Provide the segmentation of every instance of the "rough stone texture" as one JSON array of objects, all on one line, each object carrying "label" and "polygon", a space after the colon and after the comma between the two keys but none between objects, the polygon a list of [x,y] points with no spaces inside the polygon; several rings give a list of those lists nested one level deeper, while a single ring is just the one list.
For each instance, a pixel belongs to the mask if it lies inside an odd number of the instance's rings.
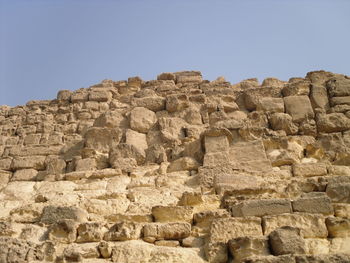
[{"label": "rough stone texture", "polygon": [[285,226],[275,230],[269,234],[269,241],[272,251],[273,255],[296,254],[304,254],[305,252],[305,244],[303,239],[300,233],[300,229],[291,227],[289,226]]},{"label": "rough stone texture", "polygon": [[[17,107],[0,106],[0,262],[87,262],[283,262],[349,262],[350,178],[350,99],[349,76],[322,71],[309,72],[304,78],[292,78],[287,81],[267,77],[261,84],[253,78],[232,85],[221,76],[213,81],[204,80],[198,70],[160,74],[156,80],[145,81],[136,76],[121,81],[107,80],[92,86],[74,91],[61,90],[55,100],[33,101]],[[286,253],[304,253],[275,256],[278,246],[282,246]],[[296,244],[299,252],[289,251]],[[274,235],[282,240],[272,243]]]}]

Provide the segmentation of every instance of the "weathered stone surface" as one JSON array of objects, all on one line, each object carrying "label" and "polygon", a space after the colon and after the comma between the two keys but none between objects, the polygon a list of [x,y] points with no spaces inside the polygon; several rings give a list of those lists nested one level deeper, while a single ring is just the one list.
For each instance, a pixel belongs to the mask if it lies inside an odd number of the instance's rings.
[{"label": "weathered stone surface", "polygon": [[291,202],[286,199],[267,199],[265,200],[250,200],[233,205],[231,209],[232,216],[239,217],[254,216],[277,215],[275,214],[291,213],[292,211]]},{"label": "weathered stone surface", "polygon": [[287,135],[292,135],[297,133],[298,132],[298,128],[293,122],[292,118],[289,114],[281,113],[276,113],[272,114],[269,120],[272,128],[274,130],[281,130],[285,131]]},{"label": "weathered stone surface", "polygon": [[326,223],[330,238],[331,237],[350,237],[350,219],[339,218],[333,217],[329,217],[326,219]]},{"label": "weathered stone surface", "polygon": [[276,112],[284,113],[285,109],[284,106],[284,102],[282,98],[271,98],[265,97],[267,98],[261,98],[258,103],[256,110],[258,111],[260,110],[271,113],[278,113]]},{"label": "weathered stone surface", "polygon": [[223,218],[215,220],[212,222],[210,230],[210,240],[213,242],[226,242],[231,239],[243,236],[262,236],[261,219],[257,217],[247,217],[245,218]]},{"label": "weathered stone surface", "polygon": [[332,113],[328,114],[318,114],[317,117],[317,128],[319,132],[327,132],[325,133],[340,132],[345,131],[350,129],[350,120],[342,113]]},{"label": "weathered stone surface", "polygon": [[272,231],[269,235],[269,241],[272,251],[273,255],[296,254],[305,254],[305,243],[301,235],[300,230],[301,229],[285,226]]},{"label": "weathered stone surface", "polygon": [[350,255],[342,254],[334,254],[332,255],[299,255],[295,257],[295,262],[298,263],[316,263],[320,262],[335,263],[344,263],[349,262],[350,258]]},{"label": "weathered stone surface", "polygon": [[350,203],[350,183],[330,183],[327,185],[326,192],[327,194],[333,202],[340,203]]},{"label": "weathered stone surface", "polygon": [[334,96],[338,97],[343,96],[350,96],[350,92],[349,90],[350,84],[350,80],[341,76],[336,76],[338,77],[334,77],[327,81],[327,86],[329,94],[333,97]]},{"label": "weathered stone surface", "polygon": [[228,247],[230,252],[234,259],[234,262],[241,262],[250,257],[253,255],[260,256],[266,256],[270,254],[269,247],[268,239],[265,237],[238,237],[240,238],[231,239],[228,243]]},{"label": "weathered stone surface", "polygon": [[156,206],[152,208],[152,214],[156,222],[186,222],[190,223],[192,222],[193,214],[193,208],[188,206]]},{"label": "weathered stone surface", "polygon": [[293,121],[298,123],[308,119],[310,119],[314,118],[314,113],[308,96],[289,96],[284,98],[285,107],[286,109],[286,113],[287,113],[292,116]]},{"label": "weathered stone surface", "polygon": [[293,172],[294,176],[312,177],[313,176],[322,176],[327,175],[327,166],[323,163],[303,163],[301,164],[297,164],[293,165]]},{"label": "weathered stone surface", "polygon": [[41,218],[41,222],[47,224],[51,224],[57,222],[61,220],[68,219],[73,220],[77,222],[83,222],[87,221],[87,212],[77,207],[52,206],[46,206],[48,207],[44,207],[43,212]]},{"label": "weathered stone surface", "polygon": [[285,226],[289,226],[293,227],[300,228],[302,236],[306,238],[311,238],[315,237],[324,238],[328,236],[328,233],[324,218],[316,214],[312,214],[302,213],[298,214],[287,214],[271,216],[265,216],[262,221],[263,225],[264,234],[266,235],[270,233],[274,230],[280,227]]},{"label": "weathered stone surface", "polygon": [[84,223],[79,225],[77,229],[77,239],[76,241],[80,243],[89,242],[97,242],[101,240],[102,240],[103,236],[104,228],[102,224],[97,222],[90,222],[88,223]]},{"label": "weathered stone surface", "polygon": [[205,136],[204,143],[205,141],[205,149],[206,153],[214,152],[218,152],[227,151],[229,147],[229,142],[227,136],[223,135],[221,136]]},{"label": "weathered stone surface", "polygon": [[188,223],[152,223],[150,224],[146,224],[143,228],[143,235],[148,238],[151,237],[157,239],[181,239],[185,238],[189,236],[191,231],[191,225]]},{"label": "weathered stone surface", "polygon": [[300,198],[297,199],[292,202],[293,211],[296,212],[316,213],[320,213],[328,215],[329,214],[333,214],[334,211],[332,205],[330,198],[323,193],[318,194],[314,193],[316,194],[308,194],[304,195]]},{"label": "weathered stone surface", "polygon": [[141,224],[132,222],[126,222],[128,221],[124,222],[117,223],[111,227],[109,231],[104,235],[104,240],[109,241],[124,241],[128,240],[139,239],[141,236],[142,227],[143,227]]},{"label": "weathered stone surface", "polygon": [[48,238],[53,241],[63,243],[71,243],[75,241],[76,240],[78,223],[71,219],[64,219],[62,220],[56,221],[55,223],[50,226],[48,233]]},{"label": "weathered stone surface", "polygon": [[157,119],[157,118],[154,112],[142,107],[135,107],[130,113],[130,125],[131,129],[143,133],[147,133],[150,128],[156,123]]}]

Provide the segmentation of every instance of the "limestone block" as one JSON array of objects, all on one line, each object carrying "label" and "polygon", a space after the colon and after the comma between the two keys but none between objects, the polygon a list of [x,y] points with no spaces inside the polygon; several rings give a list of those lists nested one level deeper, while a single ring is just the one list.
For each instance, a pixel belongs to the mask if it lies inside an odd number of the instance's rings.
[{"label": "limestone block", "polygon": [[142,107],[135,107],[130,113],[130,128],[134,130],[143,133],[147,133],[150,128],[157,122],[157,118],[154,112]]},{"label": "limestone block", "polygon": [[153,95],[155,96],[151,96],[139,98],[133,98],[132,102],[130,103],[134,106],[139,107],[143,107],[155,112],[165,110],[165,102],[166,102],[165,98],[159,96]]},{"label": "limestone block", "polygon": [[16,170],[23,169],[27,169],[44,170],[45,168],[45,156],[30,156],[32,157],[26,156],[28,157],[15,157],[13,160],[12,165],[12,169]]},{"label": "limestone block", "polygon": [[343,76],[337,76],[328,80],[326,85],[329,93],[332,97],[350,96],[350,88],[349,90],[350,84],[350,80],[346,78]]},{"label": "limestone block", "polygon": [[106,102],[111,100],[112,96],[112,95],[109,91],[105,90],[100,90],[98,91],[94,91],[89,93],[89,98],[88,96],[89,101]]},{"label": "limestone block", "polygon": [[191,262],[192,263],[202,263],[206,262],[199,256],[197,251],[193,249],[176,247],[156,246],[152,244],[147,244],[146,242],[133,240],[133,241],[119,242],[115,244],[113,249],[111,258],[112,262],[119,263],[132,263],[137,262],[150,263],[154,262],[185,263]]},{"label": "limestone block", "polygon": [[338,203],[350,203],[350,183],[330,183],[327,185],[326,192],[327,194],[333,202]]},{"label": "limestone block", "polygon": [[0,170],[0,189],[6,186],[10,180],[11,176],[12,178],[12,173],[8,171]]},{"label": "limestone block", "polygon": [[272,113],[284,113],[285,110],[284,106],[284,102],[282,98],[272,98],[266,97],[264,98],[260,98],[258,102],[256,110],[258,111],[262,111]]},{"label": "limestone block", "polygon": [[212,168],[220,166],[223,166],[230,163],[231,162],[229,154],[229,151],[224,151],[222,152],[210,152],[205,154],[204,156],[203,163],[203,167]]},{"label": "limestone block", "polygon": [[169,112],[176,112],[181,111],[185,109],[189,106],[188,97],[186,94],[171,94],[173,95],[168,95],[166,98],[166,110]]},{"label": "limestone block", "polygon": [[269,241],[272,251],[274,255],[297,254],[305,254],[305,243],[303,238],[302,238],[300,229],[288,226],[284,226],[273,231],[269,235]]},{"label": "limestone block", "polygon": [[263,217],[263,226],[264,234],[266,235],[278,228],[284,226],[289,226],[301,229],[301,233],[303,237],[308,238],[324,238],[328,236],[328,232],[325,223],[324,217],[318,214],[295,213],[293,214],[286,214],[271,216],[267,216]]},{"label": "limestone block", "polygon": [[104,240],[109,241],[123,241],[135,239],[139,239],[141,237],[141,233],[143,225],[138,223],[130,222],[124,221],[126,222],[121,222],[117,223],[111,227],[109,231],[104,235]]},{"label": "limestone block", "polygon": [[206,153],[214,152],[218,152],[227,151],[229,146],[229,142],[227,136],[223,135],[221,136],[215,136],[217,137],[209,136],[205,136],[204,140],[205,148]]},{"label": "limestone block", "polygon": [[327,175],[327,168],[326,164],[322,163],[303,163],[299,164],[294,164],[293,167],[293,172],[294,176],[310,177],[315,176],[322,176]]},{"label": "limestone block", "polygon": [[265,256],[270,255],[268,240],[266,237],[238,237],[240,238],[231,239],[228,243],[228,247],[230,252],[234,259],[233,263],[234,262],[241,262],[253,255],[258,256]]},{"label": "limestone block", "polygon": [[27,145],[34,145],[32,144],[36,145],[39,144],[42,136],[41,134],[28,134],[30,135],[26,135],[24,139],[24,144]]},{"label": "limestone block", "polygon": [[156,222],[186,222],[190,223],[192,222],[193,214],[193,207],[185,206],[156,206],[152,208],[152,214]]},{"label": "limestone block", "polygon": [[224,263],[228,262],[228,248],[226,242],[207,242],[205,245],[205,250],[204,250],[207,262],[220,263]]},{"label": "limestone block", "polygon": [[75,242],[77,233],[77,229],[78,225],[74,220],[68,219],[63,219],[65,220],[60,220],[51,225],[48,231],[48,238],[53,241],[55,241],[61,243],[70,243]]},{"label": "limestone block", "polygon": [[214,210],[204,211],[196,213],[195,213],[193,217],[195,226],[197,227],[204,228],[209,230],[209,228],[212,222],[217,219],[220,218],[229,218],[230,216],[229,212],[225,209],[216,209]]},{"label": "limestone block", "polygon": [[99,243],[98,248],[99,251],[103,259],[104,258],[110,258],[112,253],[112,248],[108,242],[103,241]]},{"label": "limestone block", "polygon": [[43,212],[41,218],[41,222],[45,224],[51,224],[64,219],[68,219],[73,220],[77,222],[83,222],[87,221],[88,215],[85,211],[80,208],[76,207],[53,206],[52,206],[48,206],[44,207]]},{"label": "limestone block", "polygon": [[305,120],[314,118],[314,113],[308,96],[287,96],[289,97],[284,97],[285,108],[287,113],[292,116],[293,121],[298,123]]},{"label": "limestone block", "polygon": [[310,100],[313,107],[315,109],[319,108],[325,111],[327,111],[329,108],[329,101],[328,97],[327,90],[324,86],[312,84],[311,89],[310,96]]},{"label": "limestone block", "polygon": [[0,170],[11,170],[12,158],[3,158],[1,159],[0,160]]},{"label": "limestone block", "polygon": [[194,158],[188,157],[182,157],[170,163],[167,170],[168,173],[179,171],[186,171],[197,170],[200,165],[199,164]]},{"label": "limestone block", "polygon": [[200,237],[196,237],[190,236],[188,237],[183,239],[181,243],[182,246],[185,247],[194,247],[199,248],[203,246],[204,244],[204,239]]},{"label": "limestone block", "polygon": [[21,169],[16,171],[11,178],[11,181],[35,181],[36,177],[38,173],[38,171],[34,169]]},{"label": "limestone block", "polygon": [[257,216],[274,215],[286,213],[291,213],[292,211],[291,202],[286,199],[266,199],[264,200],[249,200],[233,205],[231,209],[232,216],[236,217]]},{"label": "limestone block", "polygon": [[[245,107],[250,111],[255,111],[260,99],[260,98],[264,97],[281,98],[282,96],[281,91],[282,87],[260,87],[258,88],[249,88],[244,90],[244,94],[243,96]],[[253,84],[254,87],[257,84]]]},{"label": "limestone block", "polygon": [[331,237],[350,237],[350,219],[340,218],[333,217],[329,217],[326,219],[326,223],[330,238]]},{"label": "limestone block", "polygon": [[246,259],[247,262],[266,263],[295,263],[295,259],[294,255],[282,255],[278,256],[253,256]]},{"label": "limestone block", "polygon": [[72,92],[69,90],[60,90],[59,92],[58,90],[57,96],[57,100],[62,101],[70,101],[71,96]]},{"label": "limestone block", "polygon": [[350,238],[348,237],[346,238],[335,238],[331,239],[331,243],[330,250],[331,253],[343,253],[350,254]]},{"label": "limestone block", "polygon": [[306,238],[308,239],[304,239],[305,244],[305,248],[306,254],[320,255],[321,254],[328,254],[330,251],[330,243],[327,239],[313,238]]},{"label": "limestone block", "polygon": [[210,230],[210,238],[211,242],[227,242],[231,239],[243,236],[262,236],[261,219],[257,217],[247,217],[245,218],[222,218],[214,220],[211,225]]},{"label": "limestone block", "polygon": [[334,215],[337,217],[346,218],[350,219],[350,204],[336,203],[334,205],[333,203],[334,211]]},{"label": "limestone block", "polygon": [[71,102],[73,103],[84,102],[88,100],[89,94],[90,93],[84,92],[75,92],[71,94]]},{"label": "limestone block", "polygon": [[174,73],[170,73],[166,72],[167,73],[162,73],[157,76],[157,80],[174,80],[176,79],[176,75]]},{"label": "limestone block", "polygon": [[308,96],[310,91],[310,82],[305,80],[299,80],[301,81],[296,81],[288,83],[282,90],[283,95],[284,97],[291,96],[300,96],[304,95]]},{"label": "limestone block", "polygon": [[306,194],[292,202],[293,211],[296,212],[317,213],[323,214],[327,215],[335,213],[334,212],[331,201],[329,197],[323,193],[315,193],[313,194]]},{"label": "limestone block", "polygon": [[250,175],[243,173],[237,173],[233,174],[219,174],[215,176],[214,181],[214,186],[218,194],[222,194],[226,192],[233,195],[238,194],[243,194],[249,195],[263,193],[267,191],[266,187],[264,186],[261,178],[256,176]]},{"label": "limestone block", "polygon": [[198,83],[202,82],[202,75],[200,71],[181,71],[183,72],[178,72],[174,73],[176,77],[176,83],[185,83],[189,82],[194,83]]},{"label": "limestone block", "polygon": [[120,131],[118,129],[110,128],[94,127],[90,127],[86,132],[84,136],[85,140],[84,145],[86,148],[90,148],[95,150],[96,151],[104,153],[108,153],[111,148],[119,143],[122,135]]},{"label": "limestone block", "polygon": [[79,225],[77,229],[77,237],[76,242],[80,243],[91,242],[96,242],[101,241],[105,230],[102,224],[97,222],[87,222],[89,223],[84,223]]},{"label": "limestone block", "polygon": [[275,113],[270,116],[269,121],[273,130],[281,130],[285,131],[287,135],[292,135],[297,133],[298,132],[298,128],[293,122],[292,118],[289,114],[281,113]]},{"label": "limestone block", "polygon": [[97,165],[96,163],[96,159],[94,158],[87,158],[85,159],[80,159],[75,162],[75,171],[79,171],[77,172],[84,171],[91,171],[95,170]]},{"label": "limestone block", "polygon": [[343,97],[334,97],[330,99],[330,103],[332,106],[343,105],[350,105],[350,96],[347,96]]},{"label": "limestone block", "polygon": [[317,117],[317,127],[319,132],[327,132],[325,133],[340,132],[345,131],[350,129],[350,120],[342,113],[332,113],[328,114],[318,114]]},{"label": "limestone block", "polygon": [[145,155],[145,151],[147,150],[148,146],[145,134],[134,131],[135,130],[128,129],[126,132],[126,144],[132,145],[133,146],[139,151],[141,155]]},{"label": "limestone block", "polygon": [[191,232],[191,225],[188,223],[183,223],[156,223],[146,224],[143,228],[143,233],[144,237],[149,238],[147,237],[152,237],[158,240],[164,239],[168,240],[169,239],[175,239],[173,240],[181,239],[185,238],[189,236]]},{"label": "limestone block", "polygon": [[[140,152],[139,149],[132,145],[124,143],[120,143],[115,147],[111,149],[109,156],[109,161],[112,167],[112,168],[117,169],[119,168],[123,170],[123,166],[125,163],[126,167],[132,168],[138,165],[140,165],[144,163],[145,159],[145,154],[144,152]],[[123,159],[126,159],[124,164],[122,158]],[[129,159],[134,159],[135,161],[134,162]]]}]

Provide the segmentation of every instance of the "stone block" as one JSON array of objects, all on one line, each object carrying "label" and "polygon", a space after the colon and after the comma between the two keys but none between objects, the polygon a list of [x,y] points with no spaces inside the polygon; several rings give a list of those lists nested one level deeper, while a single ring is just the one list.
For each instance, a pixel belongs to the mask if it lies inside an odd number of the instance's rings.
[{"label": "stone block", "polygon": [[15,157],[13,160],[12,165],[12,169],[15,170],[23,169],[27,169],[44,170],[45,168],[45,156],[27,156],[25,157]]},{"label": "stone block", "polygon": [[22,170],[17,170],[13,175],[11,179],[11,181],[35,181],[36,177],[38,173],[38,171],[34,169],[20,169]]},{"label": "stone block", "polygon": [[193,207],[187,206],[156,206],[152,208],[152,214],[156,222],[186,222],[191,223],[193,218]]},{"label": "stone block", "polygon": [[330,113],[328,114],[318,114],[316,120],[318,132],[332,133],[335,132],[342,132],[350,129],[350,119],[349,119],[342,113]]},{"label": "stone block", "polygon": [[291,213],[292,209],[290,200],[284,199],[264,199],[262,200],[249,200],[233,205],[231,209],[232,216],[236,217],[257,216],[274,215],[286,213]]},{"label": "stone block", "polygon": [[329,108],[329,101],[328,97],[327,90],[324,86],[320,85],[314,85],[314,83],[311,87],[310,98],[311,103],[314,109],[320,108],[321,109],[325,111],[327,111]]},{"label": "stone block", "polygon": [[140,152],[141,155],[145,155],[145,151],[147,150],[148,146],[146,136],[146,134],[137,132],[133,130],[129,129],[126,132],[126,144],[128,144],[134,146],[135,149]]},{"label": "stone block", "polygon": [[305,248],[306,254],[320,255],[321,254],[328,254],[330,250],[330,243],[327,239],[315,238],[308,238],[304,240],[305,244]]},{"label": "stone block", "polygon": [[293,121],[298,123],[308,119],[312,119],[314,118],[314,114],[312,106],[308,96],[287,96],[289,97],[284,97],[285,108],[287,113],[292,116]]},{"label": "stone block", "polygon": [[112,97],[112,93],[106,90],[100,90],[98,91],[94,91],[89,93],[89,101],[104,102],[110,101]]},{"label": "stone block", "polygon": [[282,93],[284,97],[291,96],[301,96],[306,95],[304,96],[309,96],[310,90],[310,82],[305,80],[298,80],[300,81],[296,81],[288,83],[282,90]]},{"label": "stone block", "polygon": [[256,110],[258,111],[262,111],[272,113],[284,113],[285,109],[284,104],[284,102],[282,98],[272,98],[266,97],[264,98],[260,98],[258,102]]},{"label": "stone block", "polygon": [[350,80],[348,79],[343,76],[337,76],[332,78],[327,81],[326,85],[328,89],[330,96],[334,97],[345,96],[350,96],[350,89],[349,91],[350,84]]},{"label": "stone block", "polygon": [[48,231],[48,236],[49,240],[50,240],[61,243],[71,243],[75,242],[77,234],[77,231],[78,223],[73,220],[69,219],[66,219],[58,221],[51,225]]},{"label": "stone block", "polygon": [[283,113],[275,113],[271,115],[269,119],[270,124],[273,130],[277,130],[275,131],[281,130],[285,131],[287,135],[292,135],[297,133],[298,131],[298,126],[296,126],[293,122],[292,118],[289,114]]},{"label": "stone block", "polygon": [[205,136],[204,140],[205,150],[206,153],[216,152],[220,152],[227,151],[229,147],[229,142],[227,136],[223,135],[221,136]]},{"label": "stone block", "polygon": [[332,240],[331,238],[330,253],[343,253],[350,254],[350,238],[333,238]]},{"label": "stone block", "polygon": [[181,71],[183,72],[178,72],[174,73],[176,77],[176,83],[185,83],[189,82],[194,83],[198,83],[202,82],[202,75],[200,71]]},{"label": "stone block", "polygon": [[334,205],[333,203],[334,211],[334,215],[337,217],[343,218],[347,218],[350,219],[350,204],[339,203],[335,203]]},{"label": "stone block", "polygon": [[271,248],[272,252],[274,255],[297,254],[305,254],[305,243],[303,238],[302,238],[300,229],[288,226],[284,226],[273,231],[269,235],[269,241]]},{"label": "stone block", "polygon": [[333,263],[346,263],[350,262],[350,255],[344,254],[333,254],[329,255],[297,255],[295,258],[295,262],[298,263],[318,263],[322,262]]},{"label": "stone block", "polygon": [[327,168],[326,164],[322,163],[302,163],[298,164],[294,164],[293,167],[293,172],[294,176],[310,177],[315,176],[323,176],[327,175]]},{"label": "stone block", "polygon": [[350,219],[340,218],[333,217],[329,217],[326,219],[326,223],[328,231],[330,237],[350,237]]},{"label": "stone block", "polygon": [[229,240],[228,245],[229,250],[234,259],[234,262],[241,262],[250,257],[253,255],[256,256],[265,256],[270,255],[268,239],[265,237],[241,237]]},{"label": "stone block", "polygon": [[88,216],[87,212],[82,209],[77,207],[59,206],[48,206],[44,207],[43,212],[41,218],[41,222],[45,224],[51,224],[61,220],[68,219],[75,220],[73,221],[79,222],[83,222],[87,221]]},{"label": "stone block", "polygon": [[194,158],[188,157],[181,157],[175,160],[176,161],[171,162],[167,169],[167,171],[168,173],[180,171],[188,171],[197,170],[200,165]]},{"label": "stone block", "polygon": [[117,223],[111,227],[109,231],[104,235],[104,240],[109,241],[124,241],[129,240],[138,239],[141,237],[141,233],[143,225],[138,223],[130,222],[124,221],[126,222],[121,222]]},{"label": "stone block", "polygon": [[295,199],[292,203],[293,211],[296,212],[317,213],[323,214],[327,215],[335,213],[334,212],[331,201],[329,197],[323,193],[314,193],[312,194],[306,194],[296,200]]},{"label": "stone block", "polygon": [[157,122],[157,118],[154,112],[149,110],[149,109],[141,107],[135,107],[130,113],[130,128],[138,132],[145,133],[147,133],[152,126]]},{"label": "stone block", "polygon": [[350,96],[346,96],[342,97],[334,97],[330,99],[330,103],[332,106],[341,105],[350,105]]},{"label": "stone block", "polygon": [[324,217],[318,214],[296,213],[292,214],[286,214],[270,216],[265,216],[262,221],[263,225],[264,235],[268,235],[270,233],[274,230],[283,226],[289,226],[301,229],[301,233],[303,237],[308,238],[326,238],[328,235],[327,227],[326,226]]},{"label": "stone block", "polygon": [[84,223],[79,225],[77,229],[77,237],[76,242],[80,243],[91,242],[97,242],[102,240],[103,236],[103,232],[106,230],[102,224],[97,222],[87,222],[89,223]]},{"label": "stone block", "polygon": [[210,242],[227,242],[231,239],[243,236],[262,236],[261,219],[257,217],[247,217],[245,218],[222,218],[214,220],[213,221],[210,228]]},{"label": "stone block", "polygon": [[326,192],[326,193],[331,200],[336,203],[350,203],[350,183],[330,183],[327,185]]},{"label": "stone block", "polygon": [[146,224],[143,228],[143,234],[145,238],[154,238],[158,240],[166,239],[166,240],[170,239],[175,240],[182,239],[187,237],[190,236],[191,230],[191,225],[188,223],[183,223],[185,222],[181,223],[156,223]]}]

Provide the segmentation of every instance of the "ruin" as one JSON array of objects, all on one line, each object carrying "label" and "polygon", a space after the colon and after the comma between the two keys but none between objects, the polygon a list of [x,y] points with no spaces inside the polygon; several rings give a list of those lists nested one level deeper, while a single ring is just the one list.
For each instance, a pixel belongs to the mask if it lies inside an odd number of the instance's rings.
[{"label": "ruin", "polygon": [[233,85],[221,77],[213,81],[203,80],[199,71],[185,71],[173,73],[161,73],[156,80],[146,81],[134,76],[125,81],[105,80],[96,85],[74,91],[61,90],[55,100],[33,101],[18,107],[0,106],[0,263],[28,262],[145,263],[159,262],[174,263],[226,262],[279,263],[350,262],[350,77],[325,71],[310,72],[303,78],[291,78],[288,82],[269,77],[260,84],[256,79],[249,79]]}]

